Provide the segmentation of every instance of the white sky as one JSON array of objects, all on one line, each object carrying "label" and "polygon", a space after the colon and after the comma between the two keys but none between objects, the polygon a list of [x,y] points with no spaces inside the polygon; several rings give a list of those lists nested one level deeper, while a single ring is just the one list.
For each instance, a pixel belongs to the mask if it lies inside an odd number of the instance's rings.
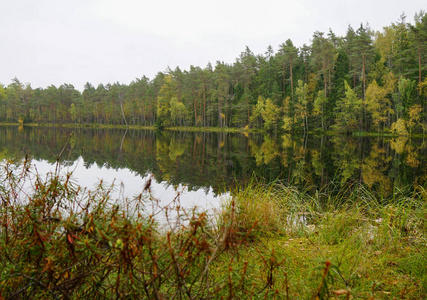
[{"label": "white sky", "polygon": [[298,46],[309,43],[315,30],[328,32],[330,27],[338,36],[344,36],[349,25],[356,29],[363,23],[368,23],[372,29],[379,30],[399,20],[403,11],[407,16],[407,21],[413,23],[414,14],[427,7],[425,0],[363,0],[355,1],[333,0],[188,0],[68,0],[0,0],[0,83],[7,86],[15,76],[23,83],[30,82],[33,88],[70,83],[80,90],[87,81],[96,87],[99,83],[118,82],[128,84],[133,80],[144,75],[152,79],[157,72],[164,71],[169,67],[174,69],[178,66],[187,71],[190,65],[205,67],[209,61],[214,66],[217,59],[231,64],[247,46],[256,54],[264,53],[270,44],[275,49],[289,38]]}]

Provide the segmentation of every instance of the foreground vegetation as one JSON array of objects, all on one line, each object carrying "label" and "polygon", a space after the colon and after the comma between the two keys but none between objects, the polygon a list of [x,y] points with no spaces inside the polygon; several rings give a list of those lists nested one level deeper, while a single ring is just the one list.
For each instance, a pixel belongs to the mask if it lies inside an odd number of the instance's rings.
[{"label": "foreground vegetation", "polygon": [[157,199],[150,193],[150,181],[147,182],[141,194],[132,199],[110,199],[111,187],[106,187],[101,183],[94,191],[86,191],[73,183],[72,174],[61,175],[59,163],[55,172],[43,177],[36,174],[27,161],[18,166],[8,161],[1,166],[0,207],[0,297],[7,299],[47,298],[51,299],[104,298],[187,299],[305,299],[309,298],[374,299],[382,298],[423,299],[427,297],[427,213],[427,191],[420,187],[410,194],[396,190],[390,199],[384,199],[370,193],[361,186],[351,186],[335,190],[333,185],[312,195],[278,183],[266,185],[254,182],[233,192],[233,198],[225,202],[222,209],[212,215],[200,210],[185,211],[180,206],[178,194],[168,207],[159,207]]}]

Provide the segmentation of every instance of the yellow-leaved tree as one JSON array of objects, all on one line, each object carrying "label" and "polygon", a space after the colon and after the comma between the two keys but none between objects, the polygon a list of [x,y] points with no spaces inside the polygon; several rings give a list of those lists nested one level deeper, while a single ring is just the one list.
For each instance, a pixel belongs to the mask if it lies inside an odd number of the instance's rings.
[{"label": "yellow-leaved tree", "polygon": [[288,132],[291,131],[294,124],[294,119],[295,117],[293,113],[292,114],[291,106],[290,97],[286,97],[283,102],[283,120],[282,118],[283,124],[282,128],[286,131]]},{"label": "yellow-leaved tree", "polygon": [[185,121],[188,114],[188,111],[185,105],[181,102],[175,97],[172,97],[170,101],[170,111],[171,119],[174,125],[178,125],[180,126],[185,125]]},{"label": "yellow-leaved tree", "polygon": [[423,82],[422,81],[419,85],[420,95],[421,95],[425,97],[427,97],[427,77],[426,77]]},{"label": "yellow-leaved tree", "polygon": [[394,89],[396,84],[396,79],[392,73],[385,75],[384,77],[385,86],[379,86],[375,80],[369,85],[366,91],[366,109],[370,114],[372,118],[372,125],[377,128],[379,132],[381,128],[381,124],[383,127],[389,115],[395,113],[391,107],[391,101],[388,96]]},{"label": "yellow-leaved tree", "polygon": [[163,84],[157,97],[157,121],[160,127],[163,126],[168,126],[172,125],[171,112],[171,108],[170,103],[172,98],[176,97],[175,90],[176,92],[176,83],[172,75],[169,75],[164,78]]},{"label": "yellow-leaved tree", "polygon": [[411,133],[415,132],[418,129],[422,128],[424,132],[425,128],[425,124],[422,123],[422,112],[423,110],[421,105],[419,104],[415,104],[410,107],[408,112],[409,114],[409,120],[407,123],[409,129]]},{"label": "yellow-leaved tree", "polygon": [[264,121],[263,128],[268,131],[278,130],[277,129],[277,125],[279,120],[280,113],[280,111],[279,107],[274,104],[272,100],[268,99],[267,99],[265,103],[265,108],[261,113],[262,117]]},{"label": "yellow-leaved tree", "polygon": [[398,119],[398,120],[391,125],[391,128],[392,132],[401,136],[405,136],[408,135],[407,126],[405,120],[401,118]]}]

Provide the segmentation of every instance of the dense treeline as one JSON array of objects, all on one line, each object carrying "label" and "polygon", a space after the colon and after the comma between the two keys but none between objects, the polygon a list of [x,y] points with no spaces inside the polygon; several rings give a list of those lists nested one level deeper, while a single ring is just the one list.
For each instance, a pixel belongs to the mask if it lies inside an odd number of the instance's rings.
[{"label": "dense treeline", "polygon": [[350,25],[344,37],[336,36],[331,30],[327,33],[315,32],[310,44],[297,48],[290,39],[280,45],[276,53],[270,45],[264,54],[256,55],[247,47],[232,65],[219,61],[213,67],[210,63],[204,68],[191,66],[189,70],[174,69],[160,72],[151,80],[145,76],[132,82],[128,85],[118,83],[94,86],[87,82],[82,93],[69,84],[33,89],[30,84],[23,84],[16,78],[7,86],[0,86],[0,122],[49,123],[83,123],[168,126],[229,127],[241,127],[260,128],[270,131],[279,129],[299,131],[327,130],[348,131],[393,131],[403,135],[409,132],[426,132],[427,126],[427,15],[422,11],[415,15],[413,24],[407,22],[403,14],[399,21],[377,32],[362,24],[356,31]]}]

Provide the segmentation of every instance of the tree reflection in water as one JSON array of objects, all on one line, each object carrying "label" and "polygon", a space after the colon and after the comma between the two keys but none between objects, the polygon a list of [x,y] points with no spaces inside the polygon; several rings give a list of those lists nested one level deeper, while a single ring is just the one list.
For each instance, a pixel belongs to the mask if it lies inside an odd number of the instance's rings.
[{"label": "tree reflection in water", "polygon": [[[254,134],[163,131],[157,132],[148,130],[92,129],[34,128],[0,127],[0,159],[10,158],[23,159],[27,154],[36,161],[44,161],[50,164],[55,164],[55,156],[51,153],[59,153],[67,141],[71,132],[75,133],[67,147],[63,163],[72,165],[80,158],[82,162],[77,166],[75,176],[85,179],[84,170],[88,172],[96,167],[95,178],[109,180],[115,178],[126,186],[142,186],[144,183],[133,183],[133,176],[141,181],[153,174],[155,181],[166,188],[185,186],[188,191],[200,191],[206,195],[211,192],[214,197],[227,191],[232,191],[235,184],[244,185],[255,178],[267,183],[278,180],[313,193],[320,190],[354,186],[362,184],[369,190],[385,197],[391,196],[394,189],[412,189],[419,185],[424,185],[427,178],[425,169],[426,143],[421,139],[411,139],[407,137],[389,138],[369,138],[363,137],[302,135],[264,136],[260,134]],[[118,172],[122,175],[109,175],[110,171]]]}]

